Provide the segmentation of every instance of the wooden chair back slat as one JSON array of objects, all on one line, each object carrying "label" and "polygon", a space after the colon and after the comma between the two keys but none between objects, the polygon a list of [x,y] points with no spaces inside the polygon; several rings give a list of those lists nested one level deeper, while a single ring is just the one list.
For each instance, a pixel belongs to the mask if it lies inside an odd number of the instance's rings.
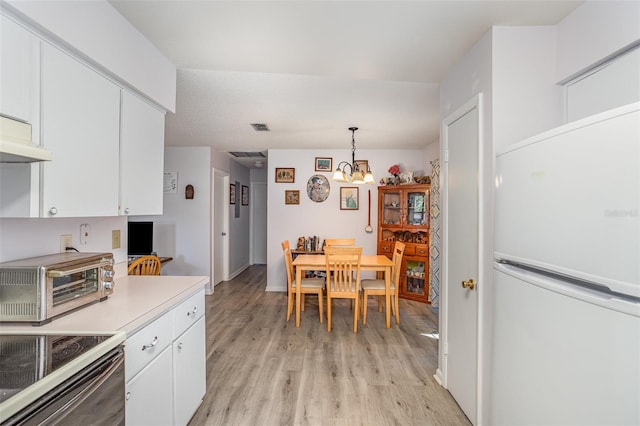
[{"label": "wooden chair back slat", "polygon": [[324,243],[325,247],[338,246],[348,246],[352,247],[355,246],[355,238],[327,238]]},{"label": "wooden chair back slat", "polygon": [[161,271],[161,263],[160,259],[156,256],[152,255],[144,256],[137,259],[130,264],[128,268],[128,275],[160,275]]},{"label": "wooden chair back slat", "polygon": [[325,257],[327,277],[327,284],[326,288],[327,296],[327,323],[328,331],[331,331],[331,300],[335,298],[341,298],[352,299],[355,305],[354,310],[354,325],[353,331],[357,334],[357,328],[359,305],[360,279],[362,247],[342,247],[330,246],[325,248]]}]

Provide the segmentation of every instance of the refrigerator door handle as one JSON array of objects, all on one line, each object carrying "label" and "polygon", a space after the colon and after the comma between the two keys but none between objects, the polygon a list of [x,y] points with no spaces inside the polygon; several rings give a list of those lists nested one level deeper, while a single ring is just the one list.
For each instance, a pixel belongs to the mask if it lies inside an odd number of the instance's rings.
[{"label": "refrigerator door handle", "polygon": [[640,318],[640,300],[632,297],[624,298],[617,294],[613,294],[602,291],[597,291],[592,288],[588,288],[570,283],[566,281],[540,274],[511,265],[499,263],[494,263],[494,270],[507,274],[541,288],[561,294],[570,297],[617,311],[635,316]]}]

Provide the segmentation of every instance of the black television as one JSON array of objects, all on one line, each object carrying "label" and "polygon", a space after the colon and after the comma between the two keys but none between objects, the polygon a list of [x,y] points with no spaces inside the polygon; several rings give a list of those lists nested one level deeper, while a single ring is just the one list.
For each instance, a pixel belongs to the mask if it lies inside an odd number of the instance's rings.
[{"label": "black television", "polygon": [[144,221],[140,222],[128,222],[128,256],[139,256],[148,255],[153,252],[153,222],[149,221]]}]

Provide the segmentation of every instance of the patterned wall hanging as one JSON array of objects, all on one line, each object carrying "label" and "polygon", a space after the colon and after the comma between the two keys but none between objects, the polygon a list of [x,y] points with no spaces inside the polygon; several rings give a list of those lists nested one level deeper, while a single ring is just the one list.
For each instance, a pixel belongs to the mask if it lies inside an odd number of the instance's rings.
[{"label": "patterned wall hanging", "polygon": [[438,158],[437,160],[431,161],[432,170],[430,194],[430,246],[429,253],[430,257],[429,262],[430,279],[429,290],[429,298],[432,307],[439,307],[440,279],[440,262],[441,240],[441,220],[440,197],[440,162]]}]

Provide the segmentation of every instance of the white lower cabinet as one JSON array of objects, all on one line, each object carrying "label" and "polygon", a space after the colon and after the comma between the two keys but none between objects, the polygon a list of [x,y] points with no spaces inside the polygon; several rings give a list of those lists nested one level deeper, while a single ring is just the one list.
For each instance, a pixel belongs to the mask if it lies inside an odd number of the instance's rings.
[{"label": "white lower cabinet", "polygon": [[195,324],[174,341],[173,348],[173,383],[176,397],[174,411],[175,425],[186,425],[199,406],[206,392],[206,354],[205,319],[203,315]]},{"label": "white lower cabinet", "polygon": [[173,415],[173,406],[172,377],[171,373],[172,365],[172,347],[167,347],[138,374],[126,383],[126,394],[125,423],[129,426],[143,426],[152,425],[156,426],[167,425],[172,425]]},{"label": "white lower cabinet", "polygon": [[204,306],[204,288],[190,297],[128,338],[125,346],[126,406],[126,424],[134,426],[143,425],[186,425],[203,400],[206,389],[206,340]]}]

